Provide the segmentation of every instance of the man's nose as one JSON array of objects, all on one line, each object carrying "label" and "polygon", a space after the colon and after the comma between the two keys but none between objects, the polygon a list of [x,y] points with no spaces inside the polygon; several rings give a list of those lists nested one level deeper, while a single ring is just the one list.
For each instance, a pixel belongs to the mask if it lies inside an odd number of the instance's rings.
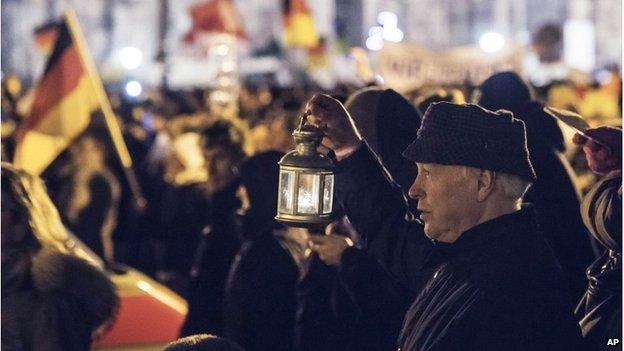
[{"label": "man's nose", "polygon": [[418,183],[418,176],[410,188],[408,192],[409,197],[413,199],[417,200],[421,199],[424,195],[424,193],[422,189]]}]

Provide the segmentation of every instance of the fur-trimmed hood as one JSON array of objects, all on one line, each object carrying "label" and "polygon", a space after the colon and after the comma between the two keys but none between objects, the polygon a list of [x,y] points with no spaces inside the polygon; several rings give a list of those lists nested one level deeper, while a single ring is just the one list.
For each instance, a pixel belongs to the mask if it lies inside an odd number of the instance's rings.
[{"label": "fur-trimmed hood", "polygon": [[85,315],[90,319],[89,323],[96,327],[104,323],[116,313],[119,303],[119,299],[114,285],[104,272],[86,261],[75,256],[47,249],[43,249],[33,256],[30,272],[33,287],[39,294],[57,294],[66,295],[76,298],[85,310]]}]

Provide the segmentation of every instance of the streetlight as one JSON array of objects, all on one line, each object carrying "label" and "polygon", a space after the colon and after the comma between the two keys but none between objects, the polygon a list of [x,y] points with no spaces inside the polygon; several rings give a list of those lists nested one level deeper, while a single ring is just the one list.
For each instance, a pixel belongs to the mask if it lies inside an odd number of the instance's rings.
[{"label": "streetlight", "polygon": [[492,53],[496,52],[500,50],[504,47],[505,43],[505,38],[499,33],[493,32],[489,32],[482,35],[479,40],[479,44],[482,50],[487,53]]},{"label": "streetlight", "polygon": [[132,81],[127,82],[125,86],[125,90],[127,95],[131,97],[137,97],[142,94],[142,90],[143,90],[141,85],[138,81],[134,80],[130,80]]},{"label": "streetlight", "polygon": [[296,148],[285,155],[279,162],[280,172],[279,171],[278,203],[276,220],[287,226],[308,228],[315,230],[319,230],[331,222],[333,196],[334,176],[333,171],[334,165],[331,159],[317,151],[323,137],[322,131],[317,127],[307,123],[308,111],[302,115],[300,124],[293,134],[296,144]]},{"label": "streetlight", "polygon": [[128,70],[132,70],[138,68],[141,64],[143,56],[141,51],[135,47],[123,47],[119,52],[119,59],[122,67]]}]

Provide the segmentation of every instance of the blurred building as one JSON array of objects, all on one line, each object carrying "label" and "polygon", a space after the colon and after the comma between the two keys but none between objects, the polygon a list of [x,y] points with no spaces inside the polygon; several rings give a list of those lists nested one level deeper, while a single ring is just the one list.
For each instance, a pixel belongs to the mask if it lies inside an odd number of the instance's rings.
[{"label": "blurred building", "polygon": [[[544,24],[553,24],[560,27],[565,37],[575,36],[575,57],[572,62],[581,68],[590,69],[621,62],[622,1],[618,0],[307,0],[320,35],[332,42],[339,38],[341,43],[352,46],[364,46],[374,27],[379,26],[379,14],[387,11],[396,15],[396,38],[404,42],[413,42],[434,49],[440,49],[476,43],[484,32],[495,32],[502,34],[507,40],[526,45]],[[193,66],[198,63],[184,60],[196,54],[183,45],[180,39],[192,24],[187,9],[202,0],[2,0],[2,69],[4,73],[15,72],[31,80],[40,75],[45,59],[35,46],[33,35],[34,28],[58,17],[68,3],[76,10],[96,62],[107,79],[135,78],[157,84],[164,68],[156,59],[160,51],[168,55],[170,64],[177,67],[168,67],[169,74],[192,78],[204,72],[209,76],[210,66]],[[247,53],[261,50],[281,40],[282,23],[281,0],[233,0],[243,19],[249,40],[246,49]],[[140,53],[138,68],[124,69],[120,59],[120,51],[127,47],[137,48]],[[163,21],[166,18],[166,35],[161,37]]]}]

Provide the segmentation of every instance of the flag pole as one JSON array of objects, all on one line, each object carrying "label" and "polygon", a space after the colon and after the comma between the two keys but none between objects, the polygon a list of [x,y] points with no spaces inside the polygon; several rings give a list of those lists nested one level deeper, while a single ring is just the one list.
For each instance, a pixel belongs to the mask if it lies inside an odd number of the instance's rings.
[{"label": "flag pole", "polygon": [[143,209],[146,205],[146,201],[143,195],[135,174],[132,167],[132,160],[122,136],[121,129],[117,121],[107,96],[93,60],[89,52],[76,15],[74,10],[70,8],[65,13],[65,18],[69,27],[69,31],[76,45],[82,62],[92,83],[99,101],[109,133],[113,142],[114,148],[120,160],[134,200],[139,209]]}]

